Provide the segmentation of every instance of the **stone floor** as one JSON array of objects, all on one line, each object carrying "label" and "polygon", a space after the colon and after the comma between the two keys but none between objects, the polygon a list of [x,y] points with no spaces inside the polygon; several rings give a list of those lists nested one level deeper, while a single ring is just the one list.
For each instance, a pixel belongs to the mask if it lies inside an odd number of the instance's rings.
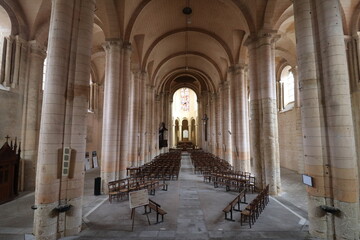
[{"label": "stone floor", "polygon": [[[234,217],[236,221],[232,222],[224,219],[223,208],[236,196],[236,192],[226,192],[224,188],[214,188],[212,184],[203,182],[202,177],[194,174],[189,155],[185,153],[182,157],[180,176],[178,181],[169,181],[169,191],[156,190],[156,195],[149,198],[160,204],[167,213],[163,223],[156,224],[156,213],[149,214],[151,225],[148,225],[147,218],[143,215],[144,209],[140,207],[136,209],[134,227],[134,231],[131,231],[132,221],[130,217],[131,210],[127,199],[109,203],[106,195],[94,196],[93,191],[94,178],[99,176],[99,169],[94,169],[87,172],[86,177],[83,204],[83,231],[77,236],[67,237],[62,239],[87,239],[91,240],[102,239],[225,239],[311,239],[308,234],[307,209],[307,201],[305,187],[301,182],[301,176],[292,171],[281,168],[283,193],[276,197],[271,197],[267,206],[251,229],[247,224],[241,226],[239,221],[241,213],[235,212]],[[0,206],[0,240],[33,239],[32,233],[33,211],[30,207],[34,204],[34,193],[27,193],[13,201]],[[250,201],[256,194],[248,194],[246,200]]]}]

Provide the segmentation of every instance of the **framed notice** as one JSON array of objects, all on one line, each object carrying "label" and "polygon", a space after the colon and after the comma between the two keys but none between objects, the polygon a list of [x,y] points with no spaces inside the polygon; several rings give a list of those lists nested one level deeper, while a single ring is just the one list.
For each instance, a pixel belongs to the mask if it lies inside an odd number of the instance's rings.
[{"label": "framed notice", "polygon": [[313,187],[313,179],[312,177],[305,174],[302,174],[302,177],[303,183],[311,187]]},{"label": "framed notice", "polygon": [[89,154],[87,151],[85,154],[85,160],[84,164],[85,168],[85,171],[90,169],[91,168]]},{"label": "framed notice", "polygon": [[148,191],[147,189],[142,189],[144,190],[134,191],[129,193],[129,199],[130,207],[131,209],[142,206],[149,204],[149,200]]},{"label": "framed notice", "polygon": [[98,167],[98,160],[96,151],[93,151],[92,154],[93,167],[96,168]]}]

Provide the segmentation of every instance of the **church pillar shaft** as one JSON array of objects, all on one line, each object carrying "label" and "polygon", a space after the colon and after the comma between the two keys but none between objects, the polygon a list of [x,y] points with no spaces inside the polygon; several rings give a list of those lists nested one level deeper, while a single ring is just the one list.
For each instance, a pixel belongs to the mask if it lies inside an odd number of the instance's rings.
[{"label": "church pillar shaft", "polygon": [[247,106],[248,102],[247,97],[247,86],[245,78],[244,67],[242,66],[234,66],[231,70],[231,90],[232,112],[231,116],[232,120],[232,130],[233,148],[232,150],[234,166],[236,170],[246,171],[250,171],[248,167],[250,159],[250,147],[247,134],[249,126],[248,121],[248,110]]},{"label": "church pillar shaft", "polygon": [[254,163],[254,172],[258,180],[258,187],[262,188],[269,184],[271,194],[277,194],[280,189],[280,171],[279,160],[278,127],[277,116],[276,95],[275,66],[274,68],[275,57],[273,51],[273,35],[265,33],[257,38],[253,43],[249,44],[249,55],[250,57],[249,64],[251,88],[250,91],[251,95],[251,140],[252,156]]},{"label": "church pillar shaft", "polygon": [[232,160],[232,144],[231,137],[232,133],[231,124],[231,111],[230,90],[230,86],[229,81],[224,82],[223,91],[223,104],[221,105],[223,110],[223,116],[222,120],[223,126],[223,132],[222,137],[223,135],[223,141],[224,149],[223,158],[231,164],[233,165]]},{"label": "church pillar shaft", "polygon": [[139,164],[140,146],[141,142],[140,137],[140,126],[141,122],[140,117],[141,112],[140,111],[141,97],[140,92],[141,72],[136,72],[132,81],[131,86],[131,94],[132,92],[130,108],[131,106],[130,112],[132,113],[132,117],[130,123],[131,128],[130,133],[129,157],[129,165],[132,166],[138,166]]},{"label": "church pillar shaft", "polygon": [[147,162],[151,161],[152,157],[153,147],[153,107],[154,104],[153,99],[153,90],[152,92],[153,87],[149,85],[146,85],[146,117],[147,121],[146,126],[147,132],[146,137],[147,135],[146,152],[146,162]]},{"label": "church pillar shaft", "polygon": [[214,92],[211,97],[211,107],[210,122],[210,128],[209,126],[210,132],[211,149],[211,153],[216,154],[217,150],[217,134],[216,115],[216,95]]},{"label": "church pillar shaft", "polygon": [[126,177],[126,169],[129,165],[129,159],[128,161],[130,147],[129,143],[130,131],[131,131],[130,126],[131,111],[130,107],[131,81],[131,72],[130,67],[131,59],[131,54],[132,52],[130,43],[125,43],[121,51],[123,60],[121,78],[120,84],[121,94],[121,111],[120,115],[121,129],[121,133],[119,137],[120,139],[120,159],[119,157],[120,164],[120,168],[119,170],[120,174],[120,178]]},{"label": "church pillar shaft", "polygon": [[[299,55],[299,68],[300,96],[302,108],[303,137],[305,168],[305,172],[313,177],[314,187],[308,187],[307,191],[309,195],[309,231],[313,236],[329,239],[359,239],[358,223],[359,215],[359,205],[358,200],[359,190],[353,125],[349,89],[349,82],[341,15],[339,2],[335,0],[323,1],[295,0],[294,6],[296,33],[298,41],[297,48]],[[320,205],[327,205],[340,209],[342,218],[321,212]],[[313,18],[313,13],[316,13],[316,18]],[[320,57],[316,56],[317,51]]]},{"label": "church pillar shaft", "polygon": [[141,143],[140,146],[140,160],[139,165],[143,165],[145,163],[146,157],[146,138],[147,132],[146,127],[146,123],[148,120],[146,112],[146,73],[142,72],[141,76],[140,85],[140,95],[141,99],[140,108],[140,127],[141,125],[140,134]]},{"label": "church pillar shaft", "polygon": [[223,148],[222,133],[223,135],[222,127],[222,123],[223,119],[222,114],[222,89],[219,89],[216,98],[216,131],[217,147],[216,154],[217,156],[222,158],[223,156]]},{"label": "church pillar shaft", "polygon": [[[37,167],[37,177],[35,195],[35,203],[37,207],[34,216],[34,232],[37,239],[56,239],[64,236],[77,234],[81,230],[82,218],[83,173],[86,138],[86,125],[85,121],[87,109],[87,101],[90,71],[90,64],[91,46],[95,1],[77,1],[53,0],[51,13],[48,54],[48,65],[46,77],[47,81],[43,101]],[[68,173],[62,168],[63,163],[58,161],[63,158],[62,152],[64,147],[71,147],[71,155]],[[56,206],[67,204],[72,206],[71,214],[56,211]],[[56,216],[52,216],[55,210]]]},{"label": "church pillar shaft", "polygon": [[119,148],[120,144],[118,135],[119,135],[121,129],[119,116],[120,116],[121,96],[120,79],[121,53],[121,49],[122,41],[109,41],[104,46],[106,55],[105,70],[103,116],[102,139],[101,176],[103,184],[102,187],[105,193],[107,190],[107,183],[114,180],[119,176],[118,168]]},{"label": "church pillar shaft", "polygon": [[24,122],[24,129],[22,145],[22,158],[25,164],[24,169],[24,186],[25,190],[34,190],[35,186],[35,172],[37,160],[37,156],[39,131],[39,112],[40,114],[39,103],[40,89],[42,85],[41,81],[43,77],[43,72],[44,60],[46,56],[46,53],[44,48],[34,41],[35,42],[30,42],[29,63],[27,78],[27,85],[25,91],[26,91],[24,107],[25,111]]}]

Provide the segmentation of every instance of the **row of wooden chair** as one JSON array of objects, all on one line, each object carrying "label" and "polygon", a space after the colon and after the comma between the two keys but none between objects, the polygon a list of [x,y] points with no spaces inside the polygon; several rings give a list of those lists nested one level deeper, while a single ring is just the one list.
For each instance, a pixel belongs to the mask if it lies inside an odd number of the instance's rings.
[{"label": "row of wooden chair", "polygon": [[140,167],[140,171],[136,174],[139,176],[147,176],[151,178],[157,179],[176,180],[178,179],[180,169],[181,165],[181,152],[179,151],[170,151],[172,152],[165,153],[160,155],[156,157],[150,162]]},{"label": "row of wooden chair", "polygon": [[135,191],[143,189],[148,189],[150,195],[155,195],[155,191],[160,188],[166,192],[168,188],[168,184],[164,181],[166,180],[160,181],[157,179],[150,179],[146,177],[128,177],[130,178],[119,179],[121,180],[112,181],[108,183],[108,189],[109,199],[110,203],[111,203],[113,199],[122,199],[123,196],[127,196],[131,191]]},{"label": "row of wooden chair", "polygon": [[240,191],[245,188],[253,193],[255,191],[256,181],[255,177],[249,172],[235,171],[233,170],[231,165],[226,161],[215,156],[213,154],[201,151],[191,151],[191,158],[195,173],[202,174],[204,178],[204,182],[213,182],[215,187],[224,186],[227,191],[233,189],[237,191]]},{"label": "row of wooden chair", "polygon": [[206,172],[227,171],[231,170],[233,168],[232,167],[227,161],[220,158],[214,155],[213,154],[197,150],[199,151],[191,151],[191,160],[194,167],[194,170],[195,174],[203,174]]},{"label": "row of wooden chair", "polygon": [[241,225],[247,220],[249,224],[250,228],[255,222],[258,218],[260,214],[265,208],[269,201],[269,185],[267,185],[245,208],[241,213],[240,219]]},{"label": "row of wooden chair", "polygon": [[246,189],[252,192],[253,194],[256,188],[256,178],[249,173],[245,174],[233,171],[227,171],[225,172],[215,172],[204,174],[204,181],[213,182],[215,188],[216,188],[220,185],[225,187],[228,192],[232,189],[237,190]]}]

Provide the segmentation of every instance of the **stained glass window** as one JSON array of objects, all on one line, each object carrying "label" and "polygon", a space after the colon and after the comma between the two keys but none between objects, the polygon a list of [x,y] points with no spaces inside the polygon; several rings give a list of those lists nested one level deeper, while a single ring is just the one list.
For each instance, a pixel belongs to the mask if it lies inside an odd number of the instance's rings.
[{"label": "stained glass window", "polygon": [[190,109],[190,100],[189,89],[187,88],[182,88],[180,92],[181,98],[181,109],[184,111],[189,111]]}]

